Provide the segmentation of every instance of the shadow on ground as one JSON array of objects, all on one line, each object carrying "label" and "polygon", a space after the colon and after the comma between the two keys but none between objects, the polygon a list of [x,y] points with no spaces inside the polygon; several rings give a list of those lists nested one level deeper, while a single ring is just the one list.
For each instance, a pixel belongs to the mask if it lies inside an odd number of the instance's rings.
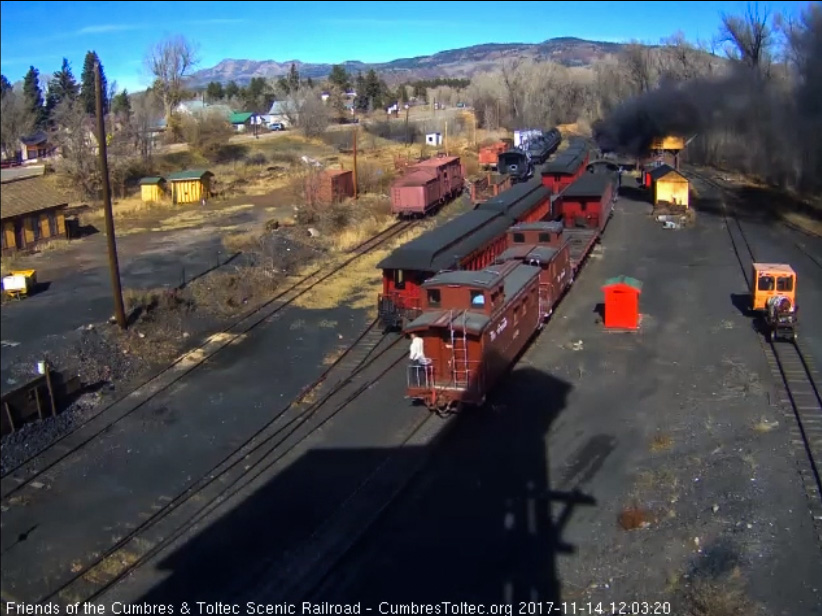
[{"label": "shadow on ground", "polygon": [[[229,513],[158,564],[167,578],[139,599],[153,604],[187,600],[214,601],[229,597],[258,600],[303,599],[315,593],[351,595],[350,600],[364,602],[382,599],[423,601],[464,600],[504,602],[527,600],[560,601],[561,593],[555,562],[557,554],[575,552],[562,539],[563,529],[576,506],[597,504],[575,488],[563,493],[552,489],[546,444],[548,430],[566,404],[572,385],[536,369],[525,366],[509,374],[496,397],[482,408],[461,414],[426,447],[311,450]],[[316,583],[296,585],[297,591],[270,587],[270,580],[289,567],[279,560],[286,551],[298,547],[374,470],[390,459],[391,468],[408,468],[426,462],[420,475],[318,589]],[[388,391],[385,413],[417,413],[411,405],[396,405],[403,392]],[[398,475],[389,482],[379,479],[380,495],[388,494],[403,479]],[[335,588],[340,573],[357,578],[346,587]],[[552,516],[552,506],[559,505],[560,513]],[[604,458],[608,452],[591,453]]]},{"label": "shadow on ground", "polygon": [[[763,224],[767,224],[784,220],[786,214],[794,213],[803,215],[817,222],[822,222],[822,210],[791,195],[773,188],[765,187],[742,186],[734,188],[727,188],[732,198],[724,200],[732,209],[733,216],[742,221]],[[691,206],[699,212],[721,217],[727,214],[723,207],[723,202],[717,188],[712,195],[691,196]]]}]

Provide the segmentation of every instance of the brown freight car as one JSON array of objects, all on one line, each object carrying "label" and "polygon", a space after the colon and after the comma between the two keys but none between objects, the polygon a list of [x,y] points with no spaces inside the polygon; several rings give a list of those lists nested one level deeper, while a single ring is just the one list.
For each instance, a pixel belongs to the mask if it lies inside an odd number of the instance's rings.
[{"label": "brown freight car", "polygon": [[478,271],[454,271],[442,273],[426,281],[423,313],[404,330],[422,338],[425,359],[408,367],[407,396],[423,402],[432,410],[443,413],[465,405],[480,405],[494,386],[526,346],[540,326],[539,291],[541,268],[510,262]]},{"label": "brown freight car", "polygon": [[401,217],[423,216],[461,193],[464,187],[464,176],[460,158],[455,156],[443,156],[426,160],[409,167],[406,175],[396,181],[391,188],[392,212]]},{"label": "brown freight car", "polygon": [[354,197],[354,187],[353,172],[350,170],[338,170],[326,170],[315,176],[309,176],[306,180],[306,191],[309,202],[328,204],[342,201],[347,198]]},{"label": "brown freight car", "polygon": [[565,239],[562,222],[539,222],[519,224],[510,228],[507,236],[508,248],[497,259],[496,263],[517,262],[541,268],[540,285],[540,310],[543,320],[550,317],[557,303],[573,282],[574,272],[570,251],[571,243]]}]

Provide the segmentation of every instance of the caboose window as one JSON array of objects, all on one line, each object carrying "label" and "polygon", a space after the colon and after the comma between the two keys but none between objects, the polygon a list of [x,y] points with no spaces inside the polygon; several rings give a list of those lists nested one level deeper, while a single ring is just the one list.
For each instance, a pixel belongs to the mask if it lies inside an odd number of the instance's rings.
[{"label": "caboose window", "polygon": [[759,291],[770,291],[774,290],[774,278],[771,276],[760,276],[758,280],[758,287],[757,287]]},{"label": "caboose window", "polygon": [[524,243],[525,241],[525,237],[523,233],[513,233],[513,242],[516,243]]},{"label": "caboose window", "polygon": [[471,291],[471,306],[485,306],[485,297],[483,291]]},{"label": "caboose window", "polygon": [[550,243],[551,239],[551,237],[550,233],[539,233],[538,240],[541,243]]},{"label": "caboose window", "polygon": [[396,289],[400,290],[404,289],[405,285],[404,271],[400,269],[394,271],[394,285]]},{"label": "caboose window", "polygon": [[428,302],[429,306],[436,307],[440,306],[441,300],[441,291],[438,289],[432,289],[428,291]]},{"label": "caboose window", "polygon": [[789,292],[793,291],[793,277],[779,277],[777,280],[777,291]]}]

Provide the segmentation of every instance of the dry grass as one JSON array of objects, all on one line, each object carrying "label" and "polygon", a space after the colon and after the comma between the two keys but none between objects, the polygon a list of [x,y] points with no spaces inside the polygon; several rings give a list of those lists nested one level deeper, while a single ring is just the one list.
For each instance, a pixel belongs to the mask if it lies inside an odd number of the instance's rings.
[{"label": "dry grass", "polygon": [[754,424],[754,431],[761,433],[768,433],[776,429],[779,425],[779,421],[770,421],[766,418],[762,417],[759,421]]},{"label": "dry grass", "polygon": [[654,453],[664,452],[670,450],[673,444],[673,439],[669,435],[665,434],[656,434],[652,440],[650,447],[650,451]]},{"label": "dry grass", "polygon": [[[376,265],[399,245],[407,242],[423,233],[427,229],[427,225],[419,225],[408,233],[396,238],[383,248],[374,251],[355,261],[339,272],[319,288],[313,289],[296,300],[294,305],[305,309],[330,309],[344,305],[360,309],[375,310],[375,298],[381,287],[381,278]],[[308,266],[299,275],[312,271],[314,266]]]},{"label": "dry grass", "polygon": [[205,209],[201,208],[184,211],[164,219],[150,229],[154,232],[159,232],[188,229],[201,227],[206,223],[214,224],[213,219],[225,217],[236,213],[254,208],[253,204],[242,204],[240,205],[230,206],[218,209]]},{"label": "dry grass", "polygon": [[251,308],[270,297],[286,277],[280,273],[261,266],[241,266],[228,271],[218,271],[192,282],[187,289],[197,308],[219,316],[229,317]]},{"label": "dry grass", "polygon": [[117,576],[137,562],[139,556],[125,550],[121,549],[106,558],[101,562],[83,575],[83,579],[94,584],[106,583]]}]

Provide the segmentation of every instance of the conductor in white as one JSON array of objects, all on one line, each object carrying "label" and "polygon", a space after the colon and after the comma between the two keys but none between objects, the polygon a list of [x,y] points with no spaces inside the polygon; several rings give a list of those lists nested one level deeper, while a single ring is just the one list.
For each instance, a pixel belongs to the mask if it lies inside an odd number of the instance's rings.
[{"label": "conductor in white", "polygon": [[414,333],[410,333],[411,341],[409,356],[410,364],[413,368],[414,380],[414,385],[418,387],[422,386],[422,375],[423,367],[427,365],[428,361],[424,354],[424,346],[423,339]]}]

